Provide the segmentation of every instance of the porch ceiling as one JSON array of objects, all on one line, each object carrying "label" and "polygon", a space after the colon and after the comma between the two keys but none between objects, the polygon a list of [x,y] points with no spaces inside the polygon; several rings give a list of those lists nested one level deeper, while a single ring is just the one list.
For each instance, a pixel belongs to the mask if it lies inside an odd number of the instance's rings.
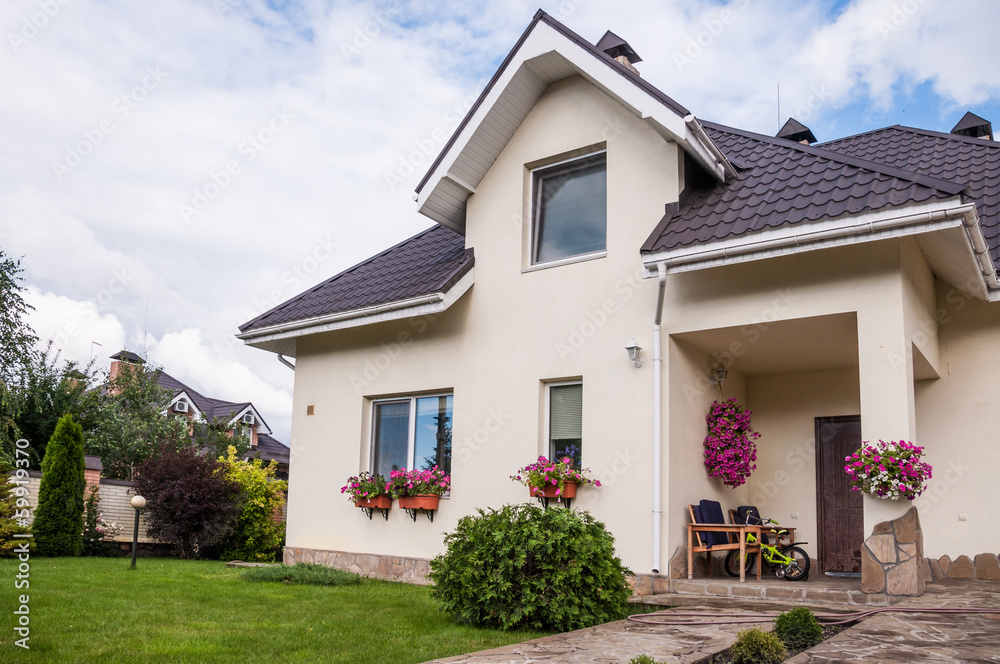
[{"label": "porch ceiling", "polygon": [[722,361],[731,369],[745,375],[761,375],[805,372],[854,367],[858,366],[858,334],[856,313],[847,313],[695,331],[674,334],[671,336],[709,355],[713,363]]}]

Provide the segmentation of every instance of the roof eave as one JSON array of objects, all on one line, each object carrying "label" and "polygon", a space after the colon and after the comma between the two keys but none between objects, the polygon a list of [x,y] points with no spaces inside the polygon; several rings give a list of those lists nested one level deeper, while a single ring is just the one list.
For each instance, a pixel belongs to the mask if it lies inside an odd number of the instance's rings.
[{"label": "roof eave", "polygon": [[[953,198],[933,203],[855,215],[799,226],[776,229],[718,241],[643,253],[645,277],[655,276],[659,265],[663,264],[668,274],[694,271],[841,246],[909,236],[918,236],[932,269],[955,286],[983,300],[1000,299],[1000,280],[991,262],[975,204]],[[961,254],[944,252],[934,244],[934,238],[943,233],[960,233],[965,250]]]},{"label": "roof eave", "polygon": [[306,336],[389,321],[441,313],[447,309],[471,288],[474,282],[474,267],[470,267],[454,284],[443,288],[439,291],[401,300],[392,301],[373,306],[346,311],[259,328],[237,335],[247,345],[274,352],[275,342],[284,342]]}]

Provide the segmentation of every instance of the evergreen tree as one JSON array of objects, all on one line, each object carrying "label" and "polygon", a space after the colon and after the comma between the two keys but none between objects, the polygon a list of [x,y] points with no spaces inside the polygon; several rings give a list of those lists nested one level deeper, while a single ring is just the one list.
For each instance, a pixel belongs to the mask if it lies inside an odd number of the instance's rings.
[{"label": "evergreen tree", "polygon": [[80,556],[82,545],[85,475],[82,427],[74,421],[72,415],[67,414],[60,419],[51,438],[48,442],[42,464],[42,478],[39,490],[38,505],[32,527],[39,554],[51,556]]},{"label": "evergreen tree", "polygon": [[13,469],[8,463],[0,457],[0,557],[12,556],[15,548],[27,541],[32,550],[35,546],[32,539],[15,539],[12,535],[31,532],[29,528],[23,525],[28,513],[26,505],[26,498],[22,497],[22,506],[17,506],[18,497],[15,493],[16,486],[7,481],[8,473]]}]

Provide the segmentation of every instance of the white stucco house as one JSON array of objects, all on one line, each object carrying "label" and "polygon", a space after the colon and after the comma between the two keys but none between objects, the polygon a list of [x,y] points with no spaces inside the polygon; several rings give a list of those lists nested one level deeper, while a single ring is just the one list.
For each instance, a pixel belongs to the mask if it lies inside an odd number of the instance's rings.
[{"label": "white stucco house", "polygon": [[[317,560],[395,577],[420,576],[458,519],[478,508],[528,500],[527,490],[508,477],[538,456],[572,443],[603,487],[582,489],[573,506],[589,510],[613,531],[621,557],[638,575],[666,575],[686,543],[687,505],[708,498],[730,507],[748,503],[796,530],[820,571],[858,571],[860,546],[878,522],[903,515],[911,503],[880,500],[849,492],[842,459],[863,440],[911,440],[923,446],[936,475],[917,502],[927,557],[1000,551],[995,505],[1000,504],[1000,451],[993,417],[1000,409],[996,378],[1000,371],[1000,150],[988,122],[969,113],[950,134],[895,126],[816,145],[810,130],[792,120],[776,138],[703,121],[638,75],[636,51],[610,31],[594,45],[539,11],[437,158],[416,190],[416,208],[435,225],[242,325],[239,337],[251,346],[296,359],[286,560]],[[451,465],[452,487],[432,521],[395,511],[371,521],[338,491],[351,474],[420,465],[430,459]],[[706,413],[721,391],[710,376],[720,364],[729,372],[721,388],[752,411],[759,447],[758,468],[746,484],[733,490],[708,477],[703,461]],[[441,421],[450,423],[448,455],[435,446]],[[625,349],[634,338],[641,362],[631,362]]]}]

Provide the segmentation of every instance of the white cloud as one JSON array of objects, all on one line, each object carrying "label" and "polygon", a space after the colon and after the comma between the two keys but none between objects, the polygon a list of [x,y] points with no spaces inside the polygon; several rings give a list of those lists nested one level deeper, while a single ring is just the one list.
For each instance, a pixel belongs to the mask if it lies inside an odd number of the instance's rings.
[{"label": "white cloud", "polygon": [[59,351],[61,360],[72,361],[85,367],[93,356],[95,360],[95,368],[102,369],[105,364],[103,358],[120,350],[125,342],[125,330],[121,323],[114,315],[108,314],[101,315],[92,302],[78,301],[49,292],[40,292],[36,287],[28,287],[25,296],[26,302],[34,308],[27,317],[28,322],[36,332],[43,346],[51,340],[54,349]]}]

